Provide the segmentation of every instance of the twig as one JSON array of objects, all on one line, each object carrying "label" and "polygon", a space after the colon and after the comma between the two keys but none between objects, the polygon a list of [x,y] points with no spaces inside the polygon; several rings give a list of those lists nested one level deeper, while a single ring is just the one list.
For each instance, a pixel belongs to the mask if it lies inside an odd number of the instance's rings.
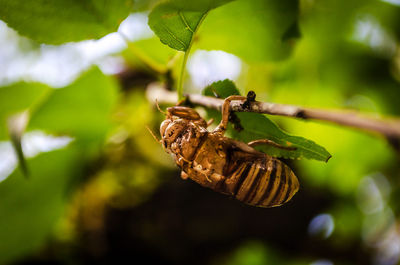
[{"label": "twig", "polygon": [[[387,138],[393,145],[398,145],[400,140],[400,119],[380,119],[369,117],[354,111],[325,110],[282,104],[278,104],[258,101],[250,102],[250,106],[243,106],[243,102],[237,101],[232,101],[230,106],[233,111],[238,112],[251,112],[274,115],[293,117],[302,119],[306,119],[326,121],[341,125],[381,134]],[[155,84],[151,84],[148,88],[147,93],[148,100],[155,102],[155,98],[161,103],[168,103],[175,104],[177,101],[176,93],[168,91]],[[205,96],[197,94],[187,94],[185,96],[188,102],[192,104],[214,109],[220,110],[224,99]]]}]

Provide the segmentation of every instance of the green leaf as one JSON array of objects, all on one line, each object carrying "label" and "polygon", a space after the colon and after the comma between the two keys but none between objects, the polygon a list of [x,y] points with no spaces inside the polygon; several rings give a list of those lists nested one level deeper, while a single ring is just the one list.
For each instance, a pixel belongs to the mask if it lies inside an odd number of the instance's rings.
[{"label": "green leaf", "polygon": [[[278,148],[268,145],[262,145],[255,147],[255,148],[272,156],[294,159],[299,159],[303,158],[312,159],[323,161],[328,161],[331,156],[324,147],[321,146],[310,140],[297,136],[293,136],[283,131],[272,121],[264,115],[255,113],[235,113],[239,119],[240,123],[243,128],[240,132],[232,128],[231,125],[227,132],[234,138],[246,143],[258,139],[269,139],[281,145],[296,148],[296,150],[287,150]],[[232,81],[228,80],[222,80],[214,83],[204,89],[203,94],[210,96],[214,96],[216,95],[223,98],[236,94],[240,94]],[[209,115],[220,120],[221,114],[213,109],[209,114]]]},{"label": "green leaf", "polygon": [[199,0],[195,1],[179,0],[170,0],[169,3],[171,3],[175,8],[183,10],[194,11],[199,11],[210,10],[230,2],[234,0]]},{"label": "green leaf", "polygon": [[206,11],[183,11],[178,9],[170,3],[164,3],[159,5],[150,13],[148,22],[150,27],[160,39],[162,43],[163,43],[174,49],[181,51],[187,51],[191,43],[195,32],[200,22],[206,16]]},{"label": "green leaf", "polygon": [[287,58],[291,53],[294,47],[293,39],[299,36],[298,20],[299,6],[298,1],[288,0],[274,1],[276,0],[238,0],[227,4],[216,9],[208,15],[198,33],[199,37],[195,48],[210,50],[222,50],[236,55],[248,62],[252,62],[275,61]]},{"label": "green leaf", "polygon": [[273,122],[264,115],[262,115],[255,113],[237,113],[238,116],[244,129],[240,133],[234,130],[230,130],[233,137],[244,142],[249,142],[258,139],[269,139],[281,145],[298,148],[296,150],[292,151],[276,148],[268,145],[258,146],[255,148],[273,156],[294,159],[299,159],[303,158],[312,159],[323,161],[328,161],[331,156],[327,150],[323,147],[310,140],[297,136],[290,135],[282,130]]},{"label": "green leaf", "polygon": [[231,1],[232,0],[205,0],[195,1],[175,0],[171,0],[155,7],[149,15],[149,19],[148,23],[150,27],[160,39],[161,42],[176,50],[185,52],[177,88],[178,99],[183,99],[183,90],[182,86],[184,73],[190,50],[197,31],[202,22],[210,10]]},{"label": "green leaf", "polygon": [[160,39],[161,42],[176,50],[185,52],[177,88],[178,98],[183,99],[183,90],[182,86],[184,73],[190,50],[196,33],[200,25],[210,10],[228,2],[232,0],[207,0],[195,1],[171,0],[171,1],[160,4],[154,8],[150,14],[148,23],[150,27]]},{"label": "green leaf", "polygon": [[133,0],[116,0],[112,1],[104,0],[88,0],[80,1],[58,0],[49,1],[45,0],[28,1],[0,0],[0,18],[4,21],[11,27],[15,29],[21,34],[41,43],[58,44],[74,41],[79,41],[87,39],[97,39],[117,30],[120,23],[128,16],[132,9],[133,5]]},{"label": "green leaf", "polygon": [[149,21],[148,23],[150,27],[160,39],[162,43],[167,45],[174,49],[181,51],[186,51],[190,48],[194,35],[202,21],[210,10],[229,1],[230,0],[218,1],[207,0],[197,1],[191,1],[175,0],[173,1],[165,2],[155,7],[149,15]]},{"label": "green leaf", "polygon": [[225,98],[231,95],[239,95],[241,94],[232,80],[226,79],[224,80],[214,82],[208,86],[203,90],[203,95],[216,97]]},{"label": "green leaf", "polygon": [[55,223],[63,213],[64,208],[68,198],[67,193],[73,180],[79,178],[82,167],[81,161],[82,157],[82,150],[78,151],[77,146],[71,147],[64,149],[42,154],[28,161],[28,165],[31,170],[31,178],[28,180],[21,176],[21,171],[16,171],[4,181],[0,183],[0,241],[0,263],[5,264],[22,256],[38,249],[53,231]]},{"label": "green leaf", "polygon": [[10,116],[23,111],[30,108],[34,105],[39,103],[52,89],[44,84],[36,83],[29,83],[22,82],[3,87],[0,87],[0,140],[8,138],[7,124],[7,120]]},{"label": "green leaf", "polygon": [[[226,80],[218,81],[214,82],[206,87],[202,92],[203,95],[222,98],[225,98],[231,95],[240,95],[240,93],[233,82],[228,79],[224,79]],[[212,109],[207,109],[207,113],[209,117],[214,119],[214,122],[218,122],[219,123],[221,119],[221,114],[218,110]]]},{"label": "green leaf", "polygon": [[111,126],[110,118],[110,113],[117,99],[117,85],[114,79],[103,74],[98,68],[94,68],[83,75],[72,84],[66,87],[60,89],[56,89],[38,109],[33,113],[28,129],[39,129],[47,131],[53,134],[64,134],[91,141],[95,141],[103,138],[105,134]]}]

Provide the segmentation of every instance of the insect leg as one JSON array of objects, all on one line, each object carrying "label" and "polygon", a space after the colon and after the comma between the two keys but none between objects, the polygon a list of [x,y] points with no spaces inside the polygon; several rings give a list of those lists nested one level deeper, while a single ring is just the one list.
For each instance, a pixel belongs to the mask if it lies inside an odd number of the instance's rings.
[{"label": "insect leg", "polygon": [[189,176],[191,173],[189,172],[196,172],[199,174],[203,175],[207,181],[211,183],[220,181],[225,177],[209,169],[205,170],[204,169],[200,164],[195,165],[197,166],[192,166],[192,167],[187,170],[189,170],[188,172]]},{"label": "insect leg", "polygon": [[273,140],[265,139],[258,139],[260,140],[255,140],[248,143],[248,145],[252,147],[263,144],[267,144],[277,148],[288,150],[295,150],[298,148],[294,147],[289,147],[281,145],[272,141]]},{"label": "insect leg", "polygon": [[177,106],[181,106],[184,102],[185,104],[186,99],[181,99],[183,100],[178,101],[176,105]]},{"label": "insect leg", "polygon": [[182,106],[173,106],[175,107],[171,107],[167,108],[168,117],[169,116],[175,116],[186,119],[191,120],[198,120],[202,119],[198,113],[197,112],[197,111],[191,108]]},{"label": "insect leg", "polygon": [[200,126],[205,127],[207,127],[207,124],[205,120],[199,115],[197,111],[191,108],[182,106],[173,106],[175,107],[171,107],[167,108],[167,118],[172,118],[172,116],[174,116],[188,120],[189,120]]},{"label": "insect leg", "polygon": [[226,98],[225,99],[222,108],[221,113],[222,111],[222,118],[220,123],[214,131],[214,132],[219,133],[222,135],[224,135],[225,131],[226,131],[230,113],[230,102],[233,100],[240,100],[244,101],[248,99],[247,98],[243,96],[235,95],[233,95]]},{"label": "insect leg", "polygon": [[212,117],[207,123],[207,127],[209,127],[214,121],[214,120]]},{"label": "insect leg", "polygon": [[[189,176],[190,175],[200,174],[204,176],[207,181],[211,183],[212,181],[209,177],[209,176],[208,172],[203,172],[203,169],[202,171],[201,167],[191,165],[186,169],[187,173],[184,173]],[[182,178],[182,175],[181,176]]]}]

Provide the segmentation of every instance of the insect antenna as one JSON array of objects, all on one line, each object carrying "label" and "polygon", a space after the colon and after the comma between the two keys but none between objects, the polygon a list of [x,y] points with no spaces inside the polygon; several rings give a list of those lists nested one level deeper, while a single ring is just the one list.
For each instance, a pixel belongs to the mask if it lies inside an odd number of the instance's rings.
[{"label": "insect antenna", "polygon": [[161,143],[161,140],[159,140],[152,130],[147,126],[146,127],[147,129],[153,137],[158,143]]},{"label": "insect antenna", "polygon": [[157,98],[155,101],[157,109],[162,113],[165,115],[167,115],[167,113],[165,111],[161,110],[161,109],[158,103],[158,102]]}]

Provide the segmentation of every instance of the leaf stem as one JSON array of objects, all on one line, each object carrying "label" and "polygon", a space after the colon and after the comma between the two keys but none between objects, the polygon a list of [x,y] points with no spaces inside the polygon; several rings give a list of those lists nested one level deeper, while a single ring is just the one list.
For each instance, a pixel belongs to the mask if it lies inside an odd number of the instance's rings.
[{"label": "leaf stem", "polygon": [[7,127],[11,142],[15,152],[17,156],[18,162],[22,172],[25,177],[29,177],[29,172],[25,156],[23,152],[22,145],[22,138],[31,118],[35,113],[47,100],[51,95],[55,89],[48,88],[39,98],[37,101],[33,102],[31,106],[30,106],[24,111],[18,114],[16,114],[8,118]]},{"label": "leaf stem", "polygon": [[185,51],[185,52],[182,64],[177,88],[178,100],[180,100],[184,98],[183,93],[183,80],[187,62],[190,51],[195,38],[195,34],[196,34],[200,26],[204,20],[207,15],[209,11],[208,11],[204,13],[203,14],[199,22],[196,26],[194,30],[193,29],[192,37],[186,50]]},{"label": "leaf stem", "polygon": [[178,96],[178,100],[181,100],[183,97],[183,79],[185,70],[188,57],[189,53],[189,49],[185,52],[181,68],[178,84],[177,91]]}]

